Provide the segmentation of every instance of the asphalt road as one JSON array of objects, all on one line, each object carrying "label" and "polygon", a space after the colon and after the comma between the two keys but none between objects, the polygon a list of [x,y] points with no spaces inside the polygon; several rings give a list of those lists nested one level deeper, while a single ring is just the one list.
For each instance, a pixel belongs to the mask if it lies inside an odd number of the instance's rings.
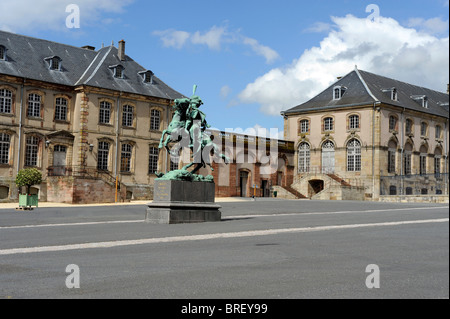
[{"label": "asphalt road", "polygon": [[[13,209],[0,209],[0,299],[132,298],[145,299],[313,299],[449,298],[449,216],[448,205],[430,204],[401,204],[339,201],[291,201],[276,199],[260,199],[256,201],[222,202],[222,222],[198,224],[170,225],[152,225],[144,223],[146,205],[57,208],[39,208],[31,212],[17,212]],[[77,265],[79,272],[79,288],[69,289],[65,283],[76,284],[77,271],[66,269],[68,265]],[[379,288],[369,289],[366,284],[368,277],[379,282]],[[377,265],[380,275],[375,278],[376,272],[366,271],[368,265]]]}]

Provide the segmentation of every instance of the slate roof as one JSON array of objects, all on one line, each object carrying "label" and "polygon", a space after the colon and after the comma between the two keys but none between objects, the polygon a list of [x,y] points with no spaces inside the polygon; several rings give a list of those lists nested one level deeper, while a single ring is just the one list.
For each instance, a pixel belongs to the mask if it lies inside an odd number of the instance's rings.
[{"label": "slate roof", "polygon": [[[284,115],[322,110],[330,110],[342,107],[369,105],[378,102],[412,110],[449,118],[449,94],[436,91],[385,77],[361,70],[355,69],[322,92],[308,101],[300,105],[294,107],[281,113]],[[333,100],[333,89],[337,86],[342,86],[347,89],[341,99],[337,100]],[[428,108],[423,107],[421,101],[414,100],[411,96],[419,96],[424,94],[428,99]],[[391,91],[385,92],[384,91],[392,88],[396,88],[398,96],[397,101],[391,100]]]},{"label": "slate roof", "polygon": [[[18,77],[71,86],[85,85],[160,98],[173,99],[186,97],[170,87],[154,75],[152,83],[144,83],[142,76],[139,72],[148,71],[128,56],[122,62],[118,57],[118,49],[113,46],[105,47],[96,51],[63,44],[2,31],[0,31],[0,45],[6,47],[6,61],[0,61],[0,74],[10,75]],[[62,62],[61,70],[51,70],[46,59],[55,56],[59,57]],[[116,65],[122,65],[124,69],[124,78],[115,78],[110,67]]]}]

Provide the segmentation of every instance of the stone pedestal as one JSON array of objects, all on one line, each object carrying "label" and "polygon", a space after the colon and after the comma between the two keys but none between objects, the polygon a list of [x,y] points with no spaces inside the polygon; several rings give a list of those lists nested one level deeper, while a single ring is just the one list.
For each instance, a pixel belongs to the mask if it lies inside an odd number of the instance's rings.
[{"label": "stone pedestal", "polygon": [[170,180],[155,180],[154,189],[154,201],[148,205],[145,222],[155,224],[199,223],[206,222],[221,221],[221,214],[220,210],[221,206],[215,204],[215,184],[210,182],[197,182]]}]

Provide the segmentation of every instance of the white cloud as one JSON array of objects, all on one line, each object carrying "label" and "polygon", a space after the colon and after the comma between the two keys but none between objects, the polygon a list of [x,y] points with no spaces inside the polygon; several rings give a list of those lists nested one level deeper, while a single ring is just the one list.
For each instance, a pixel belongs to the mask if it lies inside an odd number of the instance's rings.
[{"label": "white cloud", "polygon": [[[12,1],[0,1],[0,29],[15,32],[38,30],[62,30],[66,29],[66,18],[71,14],[66,12],[66,7],[75,2],[72,0],[39,0],[38,2],[31,0],[16,0]],[[98,0],[94,1],[88,0],[78,0],[74,3],[80,8],[81,29],[84,24],[88,24],[98,20],[100,15],[105,12],[114,13],[122,12],[124,8],[135,0]]]},{"label": "white cloud", "polygon": [[218,50],[220,50],[222,41],[224,36],[226,33],[226,31],[224,27],[219,27],[213,26],[210,30],[204,33],[198,32],[200,31],[195,32],[191,37],[191,40],[193,44],[203,44],[207,45],[209,49]]},{"label": "white cloud", "polygon": [[269,47],[261,44],[255,39],[244,36],[238,31],[228,31],[226,27],[221,27],[213,26],[211,29],[205,32],[198,31],[194,32],[189,32],[171,29],[158,31],[154,31],[152,34],[161,38],[164,47],[172,47],[176,49],[181,49],[189,44],[198,45],[206,45],[209,49],[219,51],[221,50],[223,44],[228,43],[234,43],[249,46],[254,53],[265,58],[266,63],[271,63],[280,57],[277,52]]},{"label": "white cloud", "polygon": [[168,29],[170,30],[158,31],[154,31],[153,34],[160,37],[164,47],[172,47],[177,49],[181,49],[185,44],[188,39],[189,39],[190,35],[188,32],[174,30],[172,29]]},{"label": "white cloud", "polygon": [[410,18],[407,24],[409,27],[416,28],[421,31],[422,31],[433,34],[441,34],[445,32],[448,32],[449,26],[449,21],[444,21],[438,17],[434,18],[431,18],[427,20],[426,20],[422,18]]},{"label": "white cloud", "polygon": [[272,69],[248,85],[239,95],[240,103],[257,103],[261,105],[261,112],[272,115],[279,115],[280,111],[288,109],[307,101],[333,83],[338,76],[342,76],[352,71],[356,65],[360,69],[415,84],[442,91],[446,89],[446,85],[449,81],[449,38],[439,38],[411,28],[402,27],[395,19],[380,17],[379,22],[371,22],[367,19],[362,19],[349,15],[345,17],[333,17],[332,20],[336,26],[320,43],[320,47],[314,47],[307,50],[297,59],[285,67]]},{"label": "white cloud", "polygon": [[221,88],[220,92],[220,96],[224,99],[228,97],[231,93],[232,89],[227,85],[225,85]]},{"label": "white cloud", "polygon": [[319,33],[325,32],[329,32],[332,28],[332,24],[321,22],[316,22],[311,26],[304,30],[304,32]]},{"label": "white cloud", "polygon": [[243,44],[250,46],[253,51],[258,55],[263,56],[266,60],[267,63],[271,63],[278,59],[279,57],[278,53],[269,47],[262,45],[256,40],[251,38],[245,37],[243,37],[243,41],[242,39]]}]

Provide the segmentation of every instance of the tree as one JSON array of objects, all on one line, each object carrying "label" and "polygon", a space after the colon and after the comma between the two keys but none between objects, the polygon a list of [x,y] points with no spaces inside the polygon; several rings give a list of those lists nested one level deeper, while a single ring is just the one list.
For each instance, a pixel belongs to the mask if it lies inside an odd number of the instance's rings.
[{"label": "tree", "polygon": [[30,193],[31,186],[41,184],[42,180],[42,173],[38,170],[35,168],[27,168],[29,169],[24,169],[20,170],[16,178],[15,182],[17,186],[19,189],[26,185],[27,188],[27,194],[31,194]]}]

